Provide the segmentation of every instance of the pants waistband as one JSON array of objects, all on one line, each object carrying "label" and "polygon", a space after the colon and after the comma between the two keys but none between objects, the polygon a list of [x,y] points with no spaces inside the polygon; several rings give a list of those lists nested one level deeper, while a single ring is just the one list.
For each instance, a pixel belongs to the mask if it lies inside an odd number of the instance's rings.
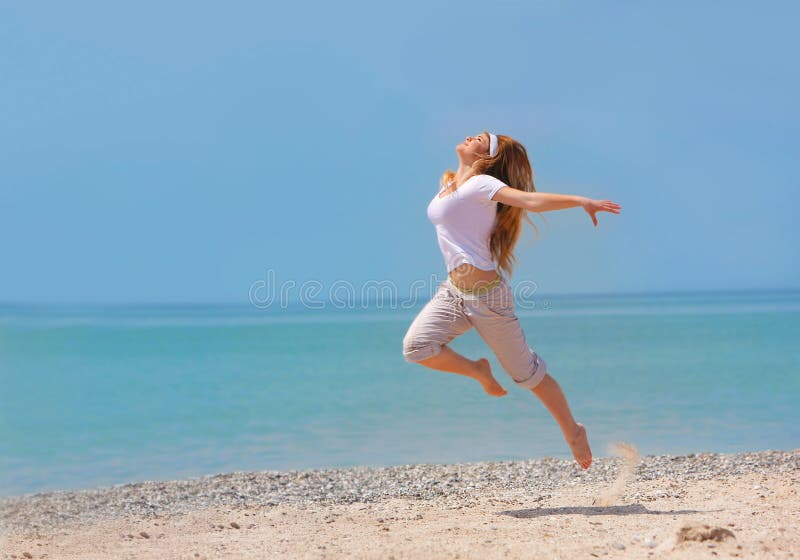
[{"label": "pants waistband", "polygon": [[490,282],[475,289],[467,289],[456,286],[452,281],[449,274],[447,278],[448,285],[463,294],[470,296],[476,296],[488,293],[491,290],[502,282],[503,278],[499,277],[491,281]]}]

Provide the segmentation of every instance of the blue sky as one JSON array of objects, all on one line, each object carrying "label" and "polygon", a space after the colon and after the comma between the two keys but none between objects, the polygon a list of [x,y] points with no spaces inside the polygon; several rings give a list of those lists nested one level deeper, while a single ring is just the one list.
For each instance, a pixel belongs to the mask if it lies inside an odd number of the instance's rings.
[{"label": "blue sky", "polygon": [[795,24],[800,11],[793,3],[565,3],[261,3],[20,3],[0,7],[0,121],[0,302],[246,302],[251,284],[273,269],[278,281],[391,280],[402,286],[445,270],[425,209],[443,169],[456,167],[455,144],[483,128],[517,137],[529,151],[538,190],[607,198],[624,206],[621,215],[600,213],[598,229],[580,208],[544,214],[538,241],[527,225],[513,280],[535,280],[542,294],[800,288],[800,255],[795,228],[800,85]]}]

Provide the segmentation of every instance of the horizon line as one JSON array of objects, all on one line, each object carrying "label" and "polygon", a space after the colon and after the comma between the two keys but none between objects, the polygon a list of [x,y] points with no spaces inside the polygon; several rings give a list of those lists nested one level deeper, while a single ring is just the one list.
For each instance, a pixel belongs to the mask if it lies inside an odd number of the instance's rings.
[{"label": "horizon line", "polygon": [[[0,307],[63,307],[74,306],[97,307],[139,307],[162,306],[187,307],[197,306],[214,307],[248,307],[259,308],[248,301],[201,300],[195,301],[180,301],[176,300],[146,301],[140,301],[17,301],[0,301]],[[800,292],[800,287],[783,287],[781,288],[750,288],[728,289],[698,289],[667,291],[582,292],[562,292],[538,294],[537,298],[558,298],[562,297],[573,298],[617,297],[656,296],[680,296],[714,294],[734,294]],[[301,303],[299,299],[293,299],[288,303],[293,304]],[[397,298],[397,302],[406,301],[412,298]],[[332,302],[328,300],[319,300],[328,303]]]}]

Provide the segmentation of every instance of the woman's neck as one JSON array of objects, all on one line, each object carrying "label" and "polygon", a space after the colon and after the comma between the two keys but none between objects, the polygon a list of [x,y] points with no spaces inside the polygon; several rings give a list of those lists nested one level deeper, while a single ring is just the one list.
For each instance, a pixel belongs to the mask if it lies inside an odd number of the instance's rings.
[{"label": "woman's neck", "polygon": [[466,165],[460,162],[458,169],[455,173],[454,178],[455,184],[460,186],[462,184],[474,174],[474,170],[473,170],[471,165]]}]

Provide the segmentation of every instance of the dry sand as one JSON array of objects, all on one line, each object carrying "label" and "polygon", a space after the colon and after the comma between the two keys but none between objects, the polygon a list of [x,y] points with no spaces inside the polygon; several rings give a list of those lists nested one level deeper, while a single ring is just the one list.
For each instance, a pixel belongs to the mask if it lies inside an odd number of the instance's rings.
[{"label": "dry sand", "polygon": [[[687,558],[800,558],[800,451],[741,454],[643,457],[625,486],[613,485],[628,464],[622,459],[600,459],[585,473],[569,462],[553,460],[397,467],[390,469],[315,471],[284,473],[226,475],[190,483],[203,489],[194,495],[185,481],[178,499],[171,493],[177,483],[123,486],[92,493],[47,494],[0,501],[0,516],[7,528],[2,558],[90,559],[95,558],[427,558]],[[332,488],[366,480],[352,500]],[[409,488],[407,482],[397,485],[396,480],[428,480],[434,479],[430,486]],[[146,505],[132,502],[120,507],[124,500],[144,500],[150,512],[123,513]],[[614,505],[593,505],[599,496],[612,497]],[[180,500],[191,505],[186,513],[174,513]],[[209,501],[208,507],[197,507],[198,495]],[[399,475],[407,471],[415,473],[408,479]],[[548,480],[539,480],[544,472],[552,474]],[[253,499],[261,491],[263,504]],[[170,500],[154,501],[167,493]],[[457,478],[453,469],[464,470]]]}]

